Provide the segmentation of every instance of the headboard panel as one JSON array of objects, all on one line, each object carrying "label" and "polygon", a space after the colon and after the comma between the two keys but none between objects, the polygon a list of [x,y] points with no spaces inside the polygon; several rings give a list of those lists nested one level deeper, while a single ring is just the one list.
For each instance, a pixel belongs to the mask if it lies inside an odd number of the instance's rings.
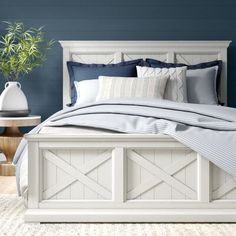
[{"label": "headboard panel", "polygon": [[223,61],[223,69],[221,79],[220,99],[227,104],[227,49],[231,41],[60,41],[60,43],[63,48],[63,108],[70,102],[70,90],[69,77],[67,69],[66,62],[71,60],[86,63],[102,63],[107,64],[136,59],[139,58],[152,58],[168,62],[176,62],[190,64],[194,64],[219,59]]}]

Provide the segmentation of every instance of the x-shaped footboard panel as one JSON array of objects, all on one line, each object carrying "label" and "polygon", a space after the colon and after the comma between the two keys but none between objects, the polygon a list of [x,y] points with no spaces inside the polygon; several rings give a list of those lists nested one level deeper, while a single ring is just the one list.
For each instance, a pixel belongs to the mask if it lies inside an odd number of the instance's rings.
[{"label": "x-shaped footboard panel", "polygon": [[226,195],[232,191],[236,188],[236,180],[233,178],[229,180],[224,184],[214,191],[213,192],[213,199],[219,199]]},{"label": "x-shaped footboard panel", "polygon": [[69,175],[68,178],[67,178],[44,191],[43,194],[43,198],[45,199],[49,199],[59,192],[61,191],[71,184],[77,181],[79,181],[85,185],[89,188],[96,192],[100,195],[107,199],[111,198],[111,192],[104,187],[100,185],[96,182],[87,176],[86,175],[94,169],[96,168],[106,161],[111,158],[111,151],[107,151],[99,155],[93,160],[85,164],[82,168],[78,169],[75,168],[50,151],[46,150],[43,152],[43,156],[50,162],[62,170]]},{"label": "x-shaped footboard panel", "polygon": [[154,177],[150,179],[150,180],[143,184],[143,183],[139,185],[127,193],[127,198],[130,199],[134,199],[136,198],[143,193],[156,186],[163,182],[165,182],[176,189],[184,194],[185,194],[192,199],[196,199],[197,193],[192,189],[173,177],[173,175],[196,160],[196,158],[191,156],[187,159],[184,159],[178,162],[171,165],[164,170],[147,160],[141,155],[132,150],[128,150],[127,155],[129,159],[135,162],[140,166],[144,168],[150,173],[155,176]]}]

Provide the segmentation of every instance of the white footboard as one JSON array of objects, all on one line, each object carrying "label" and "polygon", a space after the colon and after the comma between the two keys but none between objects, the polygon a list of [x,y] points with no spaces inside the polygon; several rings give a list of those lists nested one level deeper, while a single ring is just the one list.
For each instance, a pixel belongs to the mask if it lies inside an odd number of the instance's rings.
[{"label": "white footboard", "polygon": [[122,134],[61,136],[37,134],[39,135],[26,135],[29,142],[29,177],[28,208],[25,215],[25,220],[29,222],[220,222],[236,222],[236,181],[230,176],[193,151],[167,136],[153,135],[132,135]]}]

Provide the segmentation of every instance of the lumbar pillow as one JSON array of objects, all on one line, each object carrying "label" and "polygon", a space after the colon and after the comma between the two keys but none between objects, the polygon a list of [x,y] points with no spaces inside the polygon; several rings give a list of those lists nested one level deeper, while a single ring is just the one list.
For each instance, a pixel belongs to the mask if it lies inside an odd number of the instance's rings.
[{"label": "lumbar pillow", "polygon": [[94,102],[96,99],[96,98],[98,91],[98,80],[96,79],[92,80],[90,80],[76,81],[74,82],[77,94],[78,94],[76,102],[75,106],[76,105],[80,105],[84,103]]},{"label": "lumbar pillow", "polygon": [[132,77],[134,78],[118,77],[113,77],[99,76],[99,89],[98,94],[96,99],[97,101],[109,99],[126,98],[148,98],[163,99],[163,97],[167,81],[169,77],[168,75],[163,75],[159,76],[143,78]]},{"label": "lumbar pillow", "polygon": [[135,60],[122,62],[115,64],[86,64],[72,61],[68,61],[67,64],[70,80],[70,84],[71,104],[75,104],[78,95],[80,94],[77,94],[74,82],[77,81],[96,79],[101,75],[106,76],[114,76],[133,77],[137,76],[136,67],[138,65],[142,65],[144,60],[140,59]]},{"label": "lumbar pillow", "polygon": [[186,77],[186,73],[187,67],[165,68],[156,68],[146,67],[136,66],[137,70],[137,73],[138,77],[162,76],[169,76],[169,79],[167,83],[164,98],[172,101],[179,102],[187,102],[187,96]]}]

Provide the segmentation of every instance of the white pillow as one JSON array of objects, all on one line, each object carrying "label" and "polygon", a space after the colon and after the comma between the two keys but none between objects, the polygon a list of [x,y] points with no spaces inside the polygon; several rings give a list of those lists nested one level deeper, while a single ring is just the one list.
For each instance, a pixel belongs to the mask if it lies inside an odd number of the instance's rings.
[{"label": "white pillow", "polygon": [[187,68],[186,66],[182,67],[168,68],[160,68],[144,67],[136,66],[137,70],[137,73],[138,77],[162,76],[169,76],[170,78],[167,83],[164,98],[172,101],[179,102],[187,102],[187,95],[186,74]]},{"label": "white pillow", "polygon": [[126,77],[117,77],[99,76],[99,89],[96,101],[111,99],[122,98],[150,98],[163,99],[164,94],[167,81],[169,76],[160,75],[162,76],[148,77],[149,78]]},{"label": "white pillow", "polygon": [[98,91],[98,80],[96,79],[92,80],[88,80],[78,81],[74,81],[75,86],[77,94],[77,100],[75,105],[80,105],[84,103],[94,102],[96,99],[96,98]]}]

